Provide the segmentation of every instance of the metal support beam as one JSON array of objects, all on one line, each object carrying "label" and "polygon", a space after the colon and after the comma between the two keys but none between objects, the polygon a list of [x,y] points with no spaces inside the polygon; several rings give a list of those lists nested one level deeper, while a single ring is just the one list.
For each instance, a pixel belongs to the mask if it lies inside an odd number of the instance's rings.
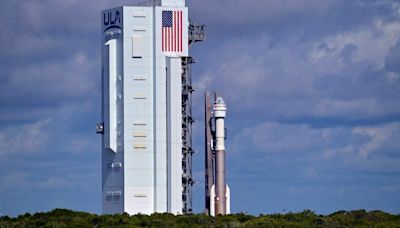
[{"label": "metal support beam", "polygon": [[[183,173],[182,180],[183,188],[182,192],[183,208],[183,214],[192,213],[192,187],[194,183],[192,175],[192,156],[194,152],[192,145],[192,124],[195,122],[192,115],[192,94],[194,91],[192,84],[191,64],[195,63],[193,59],[190,56],[182,58],[182,154],[183,152],[182,165]],[[189,44],[200,41],[203,41],[205,38],[205,33],[204,26],[192,25],[194,24],[190,23],[189,28]]]},{"label": "metal support beam", "polygon": [[192,186],[194,182],[192,176],[192,157],[193,153],[192,142],[192,124],[194,121],[192,115],[192,92],[194,91],[192,87],[191,72],[190,65],[195,61],[190,57],[183,57],[182,60],[182,151],[183,155],[182,162],[183,175],[182,179],[183,187],[182,197],[183,201],[183,213],[192,213]]}]

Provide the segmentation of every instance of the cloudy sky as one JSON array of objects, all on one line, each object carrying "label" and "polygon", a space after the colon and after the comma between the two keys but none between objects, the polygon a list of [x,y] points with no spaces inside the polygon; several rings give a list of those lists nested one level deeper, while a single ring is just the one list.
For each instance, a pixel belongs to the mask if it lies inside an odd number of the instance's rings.
[{"label": "cloudy sky", "polygon": [[[204,90],[220,90],[228,105],[228,179],[232,193],[232,211],[237,212],[245,211],[253,214],[298,211],[308,209],[325,214],[340,210],[362,209],[372,210],[377,209],[400,214],[400,1],[379,0],[219,0],[193,0],[189,2],[192,21],[207,24],[207,41],[194,45],[190,51],[198,63],[194,64],[195,104],[195,143],[198,153],[195,157],[194,171],[197,183],[194,196],[194,210],[201,213],[203,206],[203,94]],[[100,121],[100,11],[105,8],[134,3],[136,1],[104,0],[15,0],[2,2],[0,16],[0,214],[14,215],[26,212],[46,211],[57,207],[101,213],[100,137],[95,134],[95,124]]]}]

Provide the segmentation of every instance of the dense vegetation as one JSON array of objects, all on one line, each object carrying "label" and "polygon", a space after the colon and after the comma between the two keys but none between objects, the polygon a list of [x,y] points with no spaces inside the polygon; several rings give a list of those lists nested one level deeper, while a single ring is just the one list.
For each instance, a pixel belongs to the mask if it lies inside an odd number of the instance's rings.
[{"label": "dense vegetation", "polygon": [[219,216],[215,218],[200,214],[174,216],[170,214],[154,214],[150,216],[142,215],[129,216],[128,214],[118,215],[96,215],[84,212],[78,212],[62,209],[57,209],[46,213],[37,213],[33,215],[28,213],[14,218],[6,217],[0,217],[0,228],[23,227],[128,227],[220,227],[285,227],[400,227],[400,215],[393,215],[379,211],[367,212],[363,210],[352,211],[348,212],[344,211],[340,211],[327,216],[317,215],[311,211],[307,210],[300,213],[295,213],[264,215],[255,216],[244,214],[238,214],[223,216]]}]

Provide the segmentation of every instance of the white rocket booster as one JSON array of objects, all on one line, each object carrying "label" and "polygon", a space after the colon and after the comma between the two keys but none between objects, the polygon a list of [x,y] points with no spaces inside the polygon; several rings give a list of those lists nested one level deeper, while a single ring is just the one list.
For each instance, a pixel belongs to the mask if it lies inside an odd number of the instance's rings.
[{"label": "white rocket booster", "polygon": [[215,122],[215,136],[214,134],[215,145],[214,149],[215,153],[215,185],[211,186],[210,203],[210,215],[214,216],[220,214],[230,214],[230,191],[228,185],[226,184],[225,171],[225,125],[224,125],[226,114],[227,109],[226,105],[221,97],[218,97],[215,102],[213,106],[213,114]]}]

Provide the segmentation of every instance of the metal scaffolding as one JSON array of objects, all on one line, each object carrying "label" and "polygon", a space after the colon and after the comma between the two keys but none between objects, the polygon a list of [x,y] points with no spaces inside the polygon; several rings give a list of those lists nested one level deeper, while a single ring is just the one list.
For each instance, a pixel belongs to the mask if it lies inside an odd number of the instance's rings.
[{"label": "metal scaffolding", "polygon": [[204,41],[206,37],[205,32],[205,25],[197,25],[190,22],[189,29],[189,44],[196,42],[203,41]]},{"label": "metal scaffolding", "polygon": [[[192,156],[194,152],[192,144],[192,125],[194,121],[192,114],[192,94],[194,91],[192,85],[191,64],[195,63],[192,57],[183,57],[182,60],[182,151],[183,155],[182,162],[183,174],[182,178],[183,188],[182,196],[183,202],[183,213],[192,213],[192,187],[194,183],[192,175]],[[189,31],[189,44],[196,42],[201,41],[205,39],[205,29],[204,25],[195,25],[190,22]]]}]

